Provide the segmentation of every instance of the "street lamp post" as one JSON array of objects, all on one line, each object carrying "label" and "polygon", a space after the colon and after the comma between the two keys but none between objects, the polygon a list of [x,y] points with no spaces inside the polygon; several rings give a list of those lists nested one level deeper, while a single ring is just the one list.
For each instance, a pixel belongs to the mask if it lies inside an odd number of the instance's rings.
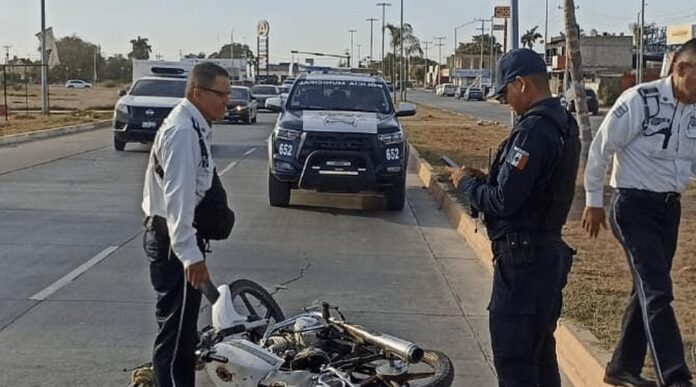
[{"label": "street lamp post", "polygon": [[447,37],[444,36],[440,37],[433,37],[434,40],[438,40],[438,43],[434,45],[438,46],[438,59],[437,72],[438,70],[437,77],[437,83],[440,84],[441,76],[441,50],[443,45],[445,44],[441,42]]},{"label": "street lamp post", "polygon": [[350,34],[350,56],[348,60],[348,67],[351,68],[352,68],[352,59],[354,58],[354,54],[353,49],[354,49],[353,40],[353,34],[358,30],[354,29],[349,29],[348,31]]},{"label": "street lamp post", "polygon": [[46,45],[45,11],[45,0],[41,0],[41,83],[41,92],[42,110],[42,114],[49,114],[48,99],[48,79],[47,68]]},{"label": "street lamp post", "polygon": [[403,21],[404,17],[403,0],[401,0],[400,3],[400,58],[400,67],[399,65],[400,73],[400,95],[401,101],[405,101],[406,97],[405,84],[406,80],[404,56],[404,23]]},{"label": "street lamp post", "polygon": [[428,64],[428,53],[429,45],[433,43],[434,42],[428,41],[424,41],[426,42],[420,42],[425,45],[424,50],[425,55],[424,66],[424,82],[423,86],[427,88],[427,84]]},{"label": "street lamp post", "polygon": [[374,21],[375,21],[379,20],[376,18],[369,18],[365,20],[370,22],[370,66],[372,65],[373,57],[373,27]]},{"label": "street lamp post", "polygon": [[382,2],[384,3],[379,3],[376,5],[382,7],[382,48],[381,52],[382,71],[384,74],[386,70],[384,58],[385,36],[385,9],[387,6],[391,6],[391,4],[390,3],[386,3]]}]

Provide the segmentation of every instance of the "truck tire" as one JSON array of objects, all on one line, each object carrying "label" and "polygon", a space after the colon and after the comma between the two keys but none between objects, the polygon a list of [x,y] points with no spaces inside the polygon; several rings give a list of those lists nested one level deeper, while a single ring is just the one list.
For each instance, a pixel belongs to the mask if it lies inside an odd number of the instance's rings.
[{"label": "truck tire", "polygon": [[123,151],[125,148],[126,142],[118,140],[119,139],[114,138],[114,147],[116,151]]},{"label": "truck tire", "polygon": [[405,195],[406,189],[405,178],[403,181],[394,186],[387,188],[385,192],[386,206],[387,210],[394,211],[399,211],[403,209],[405,202]]},{"label": "truck tire", "polygon": [[289,205],[291,190],[290,185],[277,179],[269,169],[268,176],[268,191],[269,205],[277,207],[285,207]]}]

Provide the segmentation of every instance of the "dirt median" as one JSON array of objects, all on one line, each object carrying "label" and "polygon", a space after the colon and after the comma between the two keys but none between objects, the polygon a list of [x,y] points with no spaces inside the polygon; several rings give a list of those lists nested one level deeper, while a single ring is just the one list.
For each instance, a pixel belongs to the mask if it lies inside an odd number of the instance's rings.
[{"label": "dirt median", "polygon": [[[603,231],[597,239],[589,240],[580,225],[581,202],[572,213],[564,229],[564,239],[578,250],[564,295],[564,317],[575,321],[588,329],[598,338],[605,349],[612,349],[619,332],[621,317],[631,289],[631,277],[623,250],[609,231]],[[509,127],[492,123],[419,104],[417,116],[402,119],[410,142],[426,160],[436,167],[436,173],[442,173],[439,160],[440,155],[447,154],[459,163],[487,169],[489,152],[494,154],[499,144],[509,133]],[[690,353],[696,339],[696,309],[694,303],[696,291],[696,184],[692,183],[682,197],[682,217],[677,252],[674,261],[672,275],[675,299],[673,305],[684,339],[690,364],[694,370],[694,360]],[[579,177],[578,192],[582,193],[582,181]]]}]

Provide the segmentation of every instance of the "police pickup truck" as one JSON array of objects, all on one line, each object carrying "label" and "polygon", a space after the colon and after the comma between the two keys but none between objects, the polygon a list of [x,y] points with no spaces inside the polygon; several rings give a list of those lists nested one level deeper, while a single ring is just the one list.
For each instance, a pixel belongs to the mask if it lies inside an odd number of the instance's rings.
[{"label": "police pickup truck", "polygon": [[403,103],[395,110],[385,82],[381,77],[371,75],[323,71],[306,73],[296,80],[284,104],[277,98],[267,99],[267,104],[282,110],[269,140],[269,162],[268,191],[270,206],[288,206],[292,189],[305,189],[328,192],[356,193],[361,192],[377,192],[385,195],[387,210],[402,210],[405,200],[405,184],[408,155],[408,145],[398,118],[416,114],[415,104]]}]

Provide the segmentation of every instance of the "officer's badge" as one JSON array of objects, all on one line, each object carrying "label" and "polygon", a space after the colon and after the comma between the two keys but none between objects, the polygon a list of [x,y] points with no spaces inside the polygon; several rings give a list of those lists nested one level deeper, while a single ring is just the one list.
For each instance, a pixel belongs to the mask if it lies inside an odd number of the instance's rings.
[{"label": "officer's badge", "polygon": [[620,105],[616,106],[613,110],[613,114],[616,118],[620,118],[628,112],[629,110],[628,106],[624,103],[622,102]]},{"label": "officer's badge", "polygon": [[689,123],[689,128],[696,128],[696,116],[691,115]]},{"label": "officer's badge", "polygon": [[529,158],[529,153],[521,148],[515,146],[510,153],[506,161],[520,171],[524,170],[528,162]]}]

